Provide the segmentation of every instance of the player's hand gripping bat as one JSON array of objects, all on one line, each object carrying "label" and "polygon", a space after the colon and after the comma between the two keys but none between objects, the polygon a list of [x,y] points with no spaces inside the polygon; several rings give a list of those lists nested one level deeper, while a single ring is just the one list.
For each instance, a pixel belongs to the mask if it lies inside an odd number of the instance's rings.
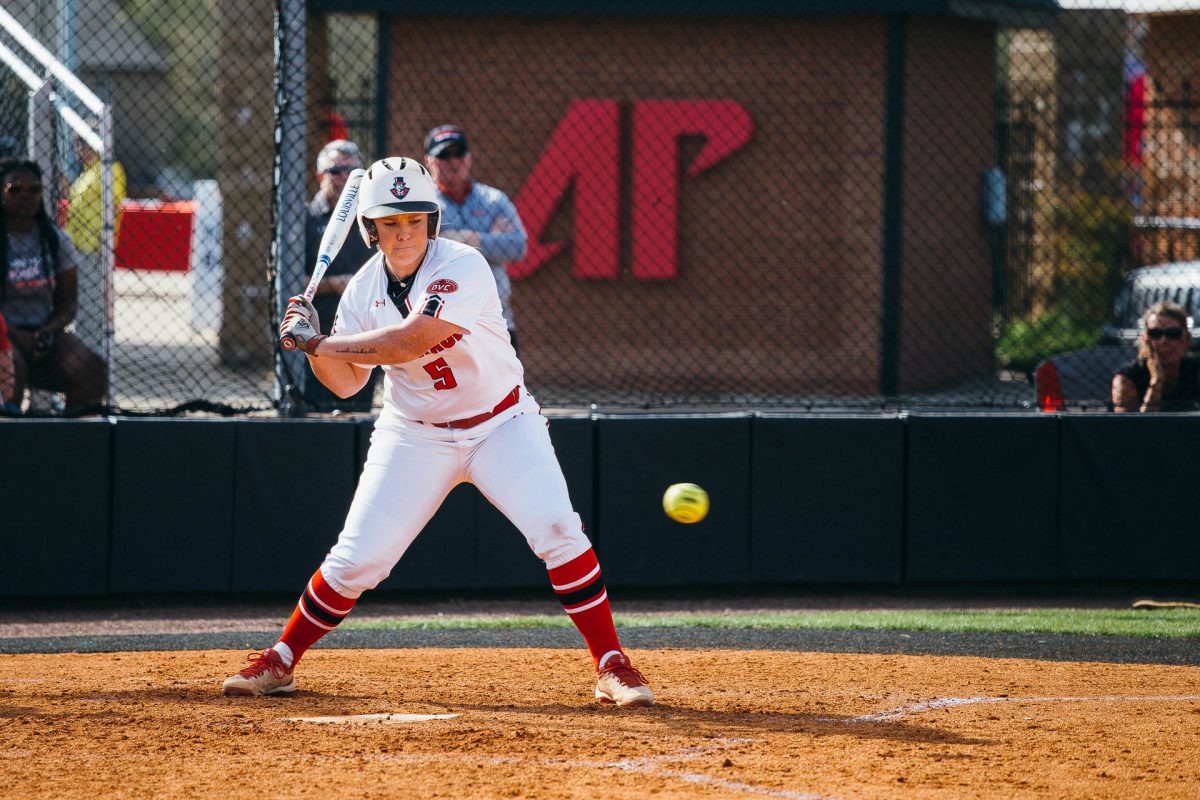
[{"label": "player's hand gripping bat", "polygon": [[[340,250],[356,221],[356,212],[359,188],[366,171],[360,168],[351,172],[336,204],[333,213],[321,239],[317,257],[309,283],[301,296],[311,302],[327,269]],[[279,346],[287,352],[297,347],[296,338],[289,333],[282,333],[279,339]]]}]

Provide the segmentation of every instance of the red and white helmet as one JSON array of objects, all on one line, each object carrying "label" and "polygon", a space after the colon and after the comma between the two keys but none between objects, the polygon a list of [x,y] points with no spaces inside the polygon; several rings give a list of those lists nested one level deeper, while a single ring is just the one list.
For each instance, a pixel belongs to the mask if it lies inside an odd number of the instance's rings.
[{"label": "red and white helmet", "polygon": [[374,162],[368,169],[359,190],[357,212],[357,219],[361,235],[369,248],[379,239],[373,220],[408,213],[425,213],[429,215],[429,238],[436,238],[440,229],[440,209],[436,187],[429,172],[419,159],[398,155]]}]

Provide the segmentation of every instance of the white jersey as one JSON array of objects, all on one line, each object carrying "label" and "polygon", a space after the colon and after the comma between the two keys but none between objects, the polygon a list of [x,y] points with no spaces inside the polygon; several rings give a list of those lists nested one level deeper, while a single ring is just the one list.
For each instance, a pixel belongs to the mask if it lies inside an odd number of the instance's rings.
[{"label": "white jersey", "polygon": [[[522,400],[531,400],[523,385],[523,368],[510,343],[495,281],[488,263],[475,248],[446,239],[431,240],[425,257],[415,274],[413,284],[405,299],[406,314],[424,313],[457,325],[466,332],[449,337],[410,363],[382,366],[385,376],[381,427],[404,427],[404,420],[435,424],[465,419],[490,411],[517,387]],[[388,294],[388,276],[382,254],[377,252],[353,277],[342,295],[331,335],[360,333],[402,323],[404,317]]]}]

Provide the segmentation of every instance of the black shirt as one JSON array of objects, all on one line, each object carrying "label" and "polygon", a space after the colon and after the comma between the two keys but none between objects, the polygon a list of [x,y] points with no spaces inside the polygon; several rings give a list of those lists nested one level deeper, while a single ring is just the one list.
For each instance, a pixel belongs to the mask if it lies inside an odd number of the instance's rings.
[{"label": "black shirt", "polygon": [[[1200,360],[1192,356],[1185,356],[1181,361],[1178,379],[1171,393],[1162,395],[1160,411],[1192,411],[1200,409]],[[1150,373],[1144,359],[1139,359],[1119,369],[1117,374],[1125,377],[1133,382],[1137,390],[1140,405],[1149,387]]]}]

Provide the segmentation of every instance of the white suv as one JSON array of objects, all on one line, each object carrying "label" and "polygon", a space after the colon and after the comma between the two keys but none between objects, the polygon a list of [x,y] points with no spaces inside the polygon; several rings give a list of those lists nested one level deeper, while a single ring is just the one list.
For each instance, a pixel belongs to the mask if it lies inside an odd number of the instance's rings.
[{"label": "white suv", "polygon": [[1200,327],[1196,327],[1196,320],[1200,318],[1200,261],[1188,261],[1144,267],[1132,271],[1125,278],[1114,300],[1114,312],[1112,320],[1103,327],[1103,339],[1106,344],[1135,346],[1139,335],[1142,315],[1151,306],[1160,301],[1172,302],[1184,308],[1188,312],[1193,351],[1200,348]]}]

